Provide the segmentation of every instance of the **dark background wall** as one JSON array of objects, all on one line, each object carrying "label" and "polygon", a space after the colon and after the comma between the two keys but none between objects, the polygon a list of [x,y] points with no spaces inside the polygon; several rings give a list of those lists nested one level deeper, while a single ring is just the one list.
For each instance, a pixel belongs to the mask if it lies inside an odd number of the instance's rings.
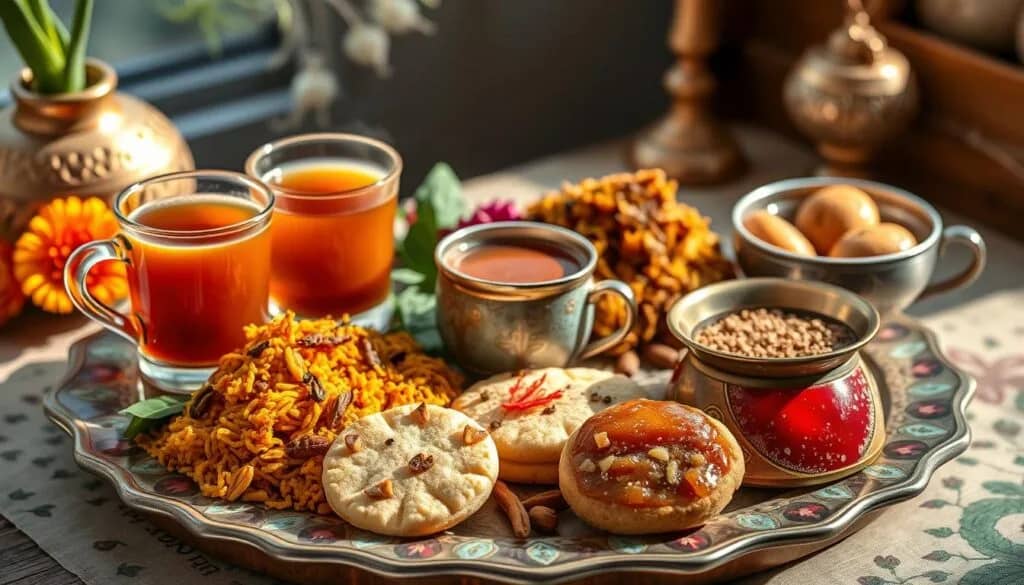
[{"label": "dark background wall", "polygon": [[[341,30],[334,37],[338,44],[331,52],[337,59],[344,94],[334,108],[335,127],[381,135],[396,146],[405,158],[404,193],[415,186],[434,162],[445,159],[465,178],[557,151],[632,132],[661,113],[668,104],[660,80],[671,59],[665,44],[673,4],[667,0],[632,2],[582,0],[448,0],[428,15],[439,25],[436,36],[411,35],[395,38],[392,50],[393,75],[385,80],[340,59]],[[191,141],[199,165],[238,169],[254,146],[283,134],[261,119],[203,136],[201,130]],[[278,78],[259,91],[283,91]],[[190,110],[179,114],[194,120],[202,115]],[[215,107],[230,110],[232,106],[219,103]]]}]

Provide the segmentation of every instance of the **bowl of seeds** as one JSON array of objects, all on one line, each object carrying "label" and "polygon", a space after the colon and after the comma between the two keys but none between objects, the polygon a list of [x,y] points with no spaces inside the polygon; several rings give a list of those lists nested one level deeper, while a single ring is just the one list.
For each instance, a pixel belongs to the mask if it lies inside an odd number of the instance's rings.
[{"label": "bowl of seeds", "polygon": [[710,285],[688,294],[670,309],[667,320],[670,330],[702,362],[730,373],[774,378],[812,376],[832,370],[846,362],[875,335],[879,326],[879,314],[868,301],[845,289],[822,283],[771,278],[749,278]]}]

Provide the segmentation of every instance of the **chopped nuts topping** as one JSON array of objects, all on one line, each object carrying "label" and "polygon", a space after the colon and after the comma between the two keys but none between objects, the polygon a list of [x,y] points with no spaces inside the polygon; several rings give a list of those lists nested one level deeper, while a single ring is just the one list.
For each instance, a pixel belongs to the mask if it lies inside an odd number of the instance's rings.
[{"label": "chopped nuts topping", "polygon": [[385,440],[385,446],[390,446],[394,444],[395,440],[394,438],[389,438]]},{"label": "chopped nuts topping", "polygon": [[598,467],[602,473],[607,472],[615,460],[615,455],[610,455],[603,458],[596,463]]},{"label": "chopped nuts topping", "polygon": [[344,442],[347,448],[353,453],[361,451],[361,442],[359,436],[355,434],[349,434],[344,437]]},{"label": "chopped nuts topping", "polygon": [[422,402],[412,411],[411,416],[416,423],[421,427],[425,426],[427,424],[429,417],[427,411],[427,407],[426,403]]},{"label": "chopped nuts topping", "polygon": [[427,455],[423,453],[419,453],[412,458],[409,462],[409,468],[412,473],[417,474],[427,471],[433,466],[434,460],[433,455]]},{"label": "chopped nuts topping", "polygon": [[610,440],[609,440],[606,432],[598,432],[593,435],[593,438],[598,448],[602,449],[607,448],[610,444]]},{"label": "chopped nuts topping", "polygon": [[699,453],[694,453],[689,456],[688,460],[691,466],[697,467],[707,464],[707,459],[703,454]]},{"label": "chopped nuts topping", "polygon": [[390,479],[385,479],[379,483],[366,489],[364,492],[368,497],[379,500],[394,497],[393,485]]},{"label": "chopped nuts topping", "polygon": [[501,427],[502,423],[500,420],[494,420],[489,423],[489,427],[491,430],[495,430]]},{"label": "chopped nuts topping", "polygon": [[482,391],[480,394],[480,400],[483,401],[488,401],[490,398],[489,393],[486,391]]},{"label": "chopped nuts topping", "polygon": [[667,449],[663,446],[659,446],[650,449],[647,454],[652,458],[664,462],[669,460],[669,453]]},{"label": "chopped nuts topping", "polygon": [[473,445],[481,441],[488,436],[487,432],[481,429],[478,429],[468,424],[464,426],[462,434],[462,440],[465,445]]},{"label": "chopped nuts topping", "polygon": [[677,461],[673,459],[668,462],[665,472],[666,480],[670,485],[678,485],[680,481],[679,467]]},{"label": "chopped nuts topping", "polygon": [[585,473],[591,473],[596,471],[596,467],[594,463],[591,459],[587,458],[582,461],[579,465],[579,470]]}]

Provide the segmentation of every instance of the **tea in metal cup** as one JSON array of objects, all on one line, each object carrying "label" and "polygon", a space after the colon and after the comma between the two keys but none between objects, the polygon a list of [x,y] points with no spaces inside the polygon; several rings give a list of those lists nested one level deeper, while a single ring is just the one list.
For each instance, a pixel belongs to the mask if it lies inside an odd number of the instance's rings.
[{"label": "tea in metal cup", "polygon": [[[592,243],[580,234],[561,227],[536,222],[514,221],[485,224],[462,228],[444,238],[435,249],[435,261],[438,267],[437,298],[437,322],[445,346],[460,366],[479,375],[540,367],[564,367],[577,360],[595,356],[619,343],[631,329],[636,317],[636,303],[632,290],[623,282],[616,280],[593,281],[598,255]],[[488,243],[516,244],[528,247],[555,248],[573,260],[580,269],[556,279],[525,283],[500,282],[476,277],[461,271],[455,265],[455,259],[476,247]],[[616,331],[600,339],[590,340],[597,298],[608,294],[619,296],[628,308],[625,321]]]}]

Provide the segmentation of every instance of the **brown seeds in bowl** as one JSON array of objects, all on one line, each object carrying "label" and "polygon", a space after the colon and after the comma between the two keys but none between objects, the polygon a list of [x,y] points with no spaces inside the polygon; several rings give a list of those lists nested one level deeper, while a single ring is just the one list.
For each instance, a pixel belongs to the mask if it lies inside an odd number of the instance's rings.
[{"label": "brown seeds in bowl", "polygon": [[856,336],[848,326],[823,316],[808,313],[802,314],[786,312],[779,309],[757,308],[740,310],[729,314],[699,329],[696,334],[695,341],[708,349],[749,357],[768,358],[786,358],[818,355],[834,351],[852,343]]}]

